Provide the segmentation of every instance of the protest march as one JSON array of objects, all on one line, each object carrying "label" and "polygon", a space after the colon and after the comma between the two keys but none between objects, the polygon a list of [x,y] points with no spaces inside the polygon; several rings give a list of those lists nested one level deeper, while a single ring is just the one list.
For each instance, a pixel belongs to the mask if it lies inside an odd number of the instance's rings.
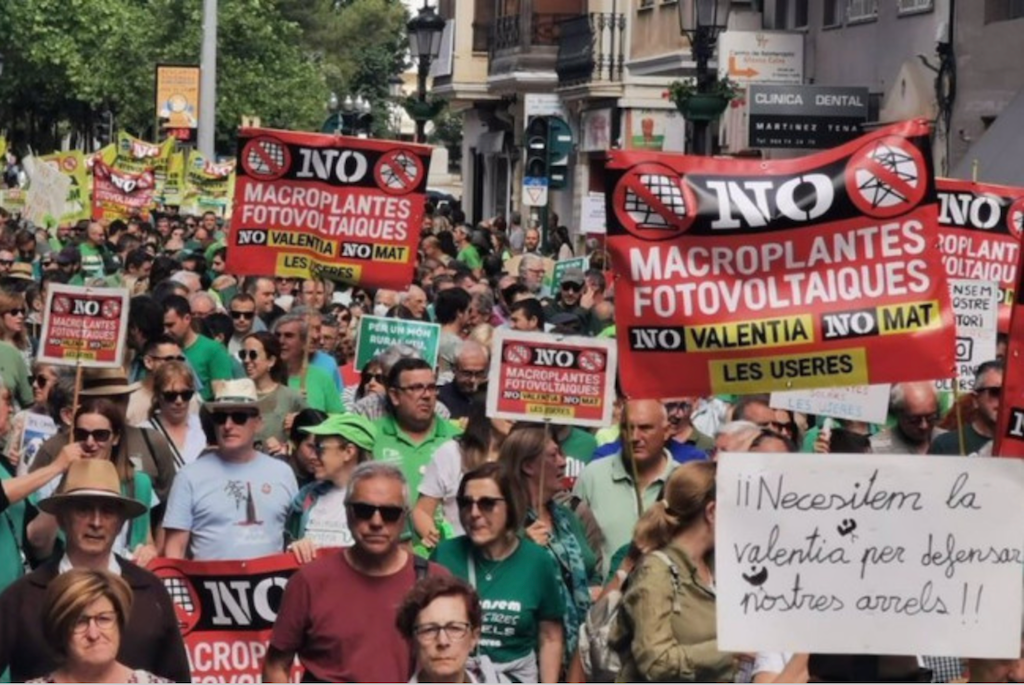
[{"label": "protest march", "polygon": [[516,212],[482,219],[427,194],[432,149],[421,143],[253,126],[238,129],[234,157],[210,159],[173,139],[151,142],[123,133],[99,152],[27,153],[0,196],[0,669],[6,682],[1024,682],[1024,280],[1020,248],[1023,189],[938,178],[929,151],[930,123],[908,119],[800,158],[751,160],[629,149],[609,151],[599,180],[607,233],[574,247],[549,238],[579,227],[538,223]]}]

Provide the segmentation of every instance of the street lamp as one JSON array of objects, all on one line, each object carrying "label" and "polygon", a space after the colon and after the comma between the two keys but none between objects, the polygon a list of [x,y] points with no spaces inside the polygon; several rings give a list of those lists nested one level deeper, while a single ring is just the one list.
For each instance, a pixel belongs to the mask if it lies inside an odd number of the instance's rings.
[{"label": "street lamp", "polygon": [[332,113],[325,123],[322,130],[326,133],[332,132],[337,135],[368,135],[372,124],[372,104],[360,94],[354,100],[351,95],[346,95],[343,101],[339,101],[338,95],[332,91],[328,103],[328,108]]},{"label": "street lamp", "polygon": [[430,67],[440,53],[442,35],[446,24],[445,20],[437,14],[434,7],[430,7],[425,0],[424,4],[416,16],[408,22],[407,28],[412,58],[418,61],[417,100],[419,106],[409,111],[416,123],[416,142],[423,142],[425,135],[425,123],[436,114],[426,102],[426,82]]},{"label": "street lamp", "polygon": [[[677,3],[681,33],[687,37],[691,46],[691,54],[696,66],[696,78],[697,92],[703,94],[709,92],[717,77],[709,71],[709,60],[713,56],[719,34],[727,28],[728,18],[733,0],[689,0]],[[692,150],[694,154],[706,155],[708,120],[695,120],[690,123],[693,127]]]}]

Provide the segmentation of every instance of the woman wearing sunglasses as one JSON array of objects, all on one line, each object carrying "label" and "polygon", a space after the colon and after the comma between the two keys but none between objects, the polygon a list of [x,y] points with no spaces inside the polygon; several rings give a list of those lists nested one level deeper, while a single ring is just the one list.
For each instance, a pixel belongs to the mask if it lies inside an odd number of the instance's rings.
[{"label": "woman wearing sunglasses", "polygon": [[273,456],[283,456],[287,454],[287,419],[306,407],[299,394],[287,386],[287,368],[280,355],[281,351],[280,343],[270,332],[262,331],[245,336],[238,354],[246,373],[256,386],[260,413],[263,420],[263,426],[256,436],[257,444],[262,443],[262,450]]},{"label": "woman wearing sunglasses", "polygon": [[303,429],[309,427],[316,426],[327,420],[328,414],[315,409],[306,408],[296,414],[291,423],[289,430],[289,460],[296,475],[297,484],[301,487],[315,481],[314,473],[318,460],[316,453],[315,437]]},{"label": "woman wearing sunglasses", "polygon": [[526,504],[515,490],[511,479],[500,463],[490,462],[466,473],[460,483],[457,499],[461,522],[467,534],[440,543],[431,558],[474,587],[488,610],[483,620],[483,632],[489,638],[480,651],[496,664],[496,668],[514,681],[559,683],[564,643],[562,620],[565,610],[557,565],[544,549],[519,535]]},{"label": "woman wearing sunglasses", "polygon": [[332,415],[320,425],[303,428],[305,432],[313,436],[316,459],[313,463],[315,481],[301,488],[292,503],[286,522],[286,538],[289,542],[288,547],[300,563],[307,563],[316,557],[316,549],[324,547],[350,547],[354,542],[348,526],[344,500],[352,473],[359,464],[371,459],[377,431],[368,418],[353,414]]},{"label": "woman wearing sunglasses", "polygon": [[544,548],[559,567],[559,586],[566,605],[563,623],[565,630],[564,665],[568,665],[577,645],[579,630],[592,603],[592,597],[602,589],[596,555],[588,542],[583,524],[570,508],[555,501],[555,496],[563,491],[567,459],[558,443],[544,426],[535,424],[516,424],[502,445],[500,461],[508,468],[511,480],[528,505],[525,516],[526,536]]},{"label": "woman wearing sunglasses", "polygon": [[369,394],[384,396],[386,392],[383,366],[379,355],[368,361],[360,375],[360,380],[357,386],[347,386],[343,392],[343,399],[346,407],[350,408]]},{"label": "woman wearing sunglasses", "polygon": [[27,424],[32,423],[34,433],[48,434],[46,438],[57,432],[57,427],[49,413],[48,400],[51,391],[58,379],[56,368],[48,364],[37,362],[32,365],[32,373],[29,378],[33,391],[33,403],[27,408],[15,414],[11,421],[11,430],[8,442],[8,458],[19,475],[29,472],[31,461],[45,437],[34,444],[25,445],[26,449],[22,453],[22,444]]},{"label": "woman wearing sunglasses", "polygon": [[190,403],[196,394],[194,377],[190,370],[184,363],[176,361],[167,361],[159,366],[153,376],[153,397],[149,420],[142,427],[155,429],[165,437],[171,449],[176,469],[179,470],[199,457],[206,447],[207,441],[199,416],[190,411]]},{"label": "woman wearing sunglasses", "polygon": [[26,327],[26,320],[27,312],[24,295],[0,289],[0,341],[6,342],[18,349],[27,367],[31,367],[33,360],[33,346]]},{"label": "woman wearing sunglasses", "polygon": [[[126,442],[122,440],[126,425],[123,409],[110,400],[99,397],[84,398],[73,419],[72,438],[81,450],[83,459],[102,459],[113,462],[120,478],[122,495],[145,504],[148,510],[140,516],[126,521],[112,548],[113,553],[127,558],[144,567],[157,555],[151,530],[151,511],[159,503],[150,478],[146,473],[136,469],[129,457]],[[52,553],[58,530],[56,519],[53,515],[42,512],[28,525],[28,540],[37,558],[47,558]],[[45,499],[56,491],[60,481],[59,476],[39,490],[39,500]]]}]

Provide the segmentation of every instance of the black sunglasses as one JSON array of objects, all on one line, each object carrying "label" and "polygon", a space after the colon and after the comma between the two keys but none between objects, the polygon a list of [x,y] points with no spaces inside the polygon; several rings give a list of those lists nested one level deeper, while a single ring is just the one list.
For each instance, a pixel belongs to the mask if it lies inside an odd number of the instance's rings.
[{"label": "black sunglasses", "polygon": [[25,308],[13,308],[4,312],[5,315],[17,316],[21,316],[25,315]]},{"label": "black sunglasses", "polygon": [[385,377],[383,373],[369,373],[365,375],[366,382],[370,382],[374,381],[381,384],[385,384]]},{"label": "black sunglasses", "polygon": [[476,499],[467,496],[457,497],[457,504],[460,510],[470,511],[475,504],[482,513],[489,514],[493,512],[499,502],[505,501],[505,498],[495,497],[483,497]]},{"label": "black sunglasses", "polygon": [[0,266],[11,266],[14,264],[14,260],[0,260]]},{"label": "black sunglasses", "polygon": [[254,318],[256,312],[244,312],[235,310],[231,310],[231,317],[234,319],[241,319],[250,320]]},{"label": "black sunglasses", "polygon": [[151,359],[163,362],[169,362],[173,361],[185,363],[186,359],[183,355],[174,355],[160,356],[150,355]]},{"label": "black sunglasses", "polygon": [[254,350],[243,350],[238,350],[238,356],[241,361],[244,362],[248,359],[250,361],[256,361],[259,357],[259,353]]},{"label": "black sunglasses", "polygon": [[211,418],[216,425],[225,425],[230,417],[233,423],[238,426],[243,426],[251,419],[256,417],[256,413],[245,411],[233,411],[229,412],[211,412]]},{"label": "black sunglasses", "polygon": [[190,402],[194,395],[194,390],[185,390],[183,391],[165,391],[161,393],[164,400],[169,403],[175,402],[179,397],[186,403]]},{"label": "black sunglasses", "polygon": [[360,502],[354,502],[349,505],[355,518],[364,521],[369,521],[379,512],[383,521],[387,523],[394,523],[398,521],[405,512],[405,508],[400,506],[386,505],[377,505]]},{"label": "black sunglasses", "polygon": [[575,292],[578,292],[582,290],[582,285],[574,283],[564,283],[564,281],[561,285],[561,290],[567,290]]},{"label": "black sunglasses", "polygon": [[113,434],[112,430],[106,429],[88,430],[79,428],[75,428],[73,432],[73,437],[76,442],[85,442],[91,437],[98,443],[104,443],[110,440]]},{"label": "black sunglasses", "polygon": [[46,387],[49,382],[49,380],[46,376],[42,374],[35,375],[29,376],[30,385],[42,388]]}]

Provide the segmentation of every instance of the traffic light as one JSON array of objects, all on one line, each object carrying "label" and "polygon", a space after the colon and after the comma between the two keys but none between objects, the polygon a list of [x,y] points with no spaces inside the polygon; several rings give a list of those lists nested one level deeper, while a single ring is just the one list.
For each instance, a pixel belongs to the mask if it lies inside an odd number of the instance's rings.
[{"label": "traffic light", "polygon": [[99,143],[99,147],[104,147],[110,144],[113,140],[114,128],[114,114],[109,110],[105,110],[98,115],[98,120],[94,125],[94,137]]},{"label": "traffic light", "polygon": [[547,117],[539,116],[533,116],[528,123],[526,131],[526,157],[525,176],[532,178],[549,178],[549,125]]}]

